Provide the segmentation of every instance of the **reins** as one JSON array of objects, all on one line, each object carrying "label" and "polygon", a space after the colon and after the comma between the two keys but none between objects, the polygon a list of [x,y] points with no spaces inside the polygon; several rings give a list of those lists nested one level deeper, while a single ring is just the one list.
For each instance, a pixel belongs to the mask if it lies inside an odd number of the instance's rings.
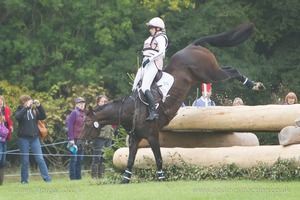
[{"label": "reins", "polygon": [[132,135],[134,133],[135,127],[135,117],[136,107],[137,97],[136,99],[131,96],[128,97],[131,98],[134,102],[134,111],[132,121],[132,129],[127,133],[130,135]]},{"label": "reins", "polygon": [[117,130],[116,131],[118,132],[120,128],[121,122],[121,115],[122,107],[126,98],[124,97],[121,102],[121,105],[119,109],[118,116],[118,121]]},{"label": "reins", "polygon": [[94,122],[96,122],[99,124],[95,119],[95,116],[93,116],[93,119],[89,120],[86,119],[83,121],[85,125],[86,127],[86,123],[85,122],[89,121],[93,121],[93,123],[90,125],[88,126],[91,126],[89,131],[85,138],[80,138],[81,134],[81,132],[78,139],[81,140],[88,140],[89,137],[92,132],[93,128],[97,129],[97,131],[99,127],[96,128],[94,124]]}]

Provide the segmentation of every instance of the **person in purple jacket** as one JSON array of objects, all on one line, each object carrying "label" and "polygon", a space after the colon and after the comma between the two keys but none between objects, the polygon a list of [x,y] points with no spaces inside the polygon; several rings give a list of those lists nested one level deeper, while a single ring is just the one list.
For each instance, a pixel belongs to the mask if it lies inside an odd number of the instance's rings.
[{"label": "person in purple jacket", "polygon": [[[83,124],[84,117],[86,116],[85,107],[85,102],[84,98],[80,97],[79,97],[75,99],[75,108],[70,114],[68,118],[67,124],[68,128],[68,134],[69,146],[72,147],[73,145],[77,145],[77,138],[78,138],[82,128]],[[83,177],[81,175],[81,171],[83,156],[84,152],[82,150],[78,150],[75,154],[71,154],[70,161],[70,167],[69,172],[70,180],[79,180]]]}]

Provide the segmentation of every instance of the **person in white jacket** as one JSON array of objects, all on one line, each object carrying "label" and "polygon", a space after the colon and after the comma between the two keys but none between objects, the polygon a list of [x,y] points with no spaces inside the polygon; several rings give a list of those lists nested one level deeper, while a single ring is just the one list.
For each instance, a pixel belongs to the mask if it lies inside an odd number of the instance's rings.
[{"label": "person in white jacket", "polygon": [[162,70],[163,66],[163,60],[165,56],[166,49],[168,45],[168,39],[166,35],[164,22],[160,17],[155,17],[145,24],[149,27],[150,34],[149,38],[145,40],[142,52],[143,56],[142,66],[139,68],[135,78],[132,90],[135,90],[140,80],[142,80],[141,89],[145,96],[149,105],[149,116],[145,119],[149,122],[158,118],[158,114],[155,113],[155,101],[152,93],[150,88],[153,81],[158,71],[158,70]]}]

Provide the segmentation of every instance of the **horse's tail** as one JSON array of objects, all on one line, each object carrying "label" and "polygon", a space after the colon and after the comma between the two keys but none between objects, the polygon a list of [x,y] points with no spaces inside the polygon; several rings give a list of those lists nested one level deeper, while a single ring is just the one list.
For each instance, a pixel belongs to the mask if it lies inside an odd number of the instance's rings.
[{"label": "horse's tail", "polygon": [[218,34],[206,36],[199,38],[193,42],[194,45],[198,45],[203,46],[206,42],[210,44],[211,46],[220,47],[229,47],[236,46],[244,42],[253,35],[254,31],[254,25],[252,22],[248,22],[250,23],[240,25],[229,31]]}]

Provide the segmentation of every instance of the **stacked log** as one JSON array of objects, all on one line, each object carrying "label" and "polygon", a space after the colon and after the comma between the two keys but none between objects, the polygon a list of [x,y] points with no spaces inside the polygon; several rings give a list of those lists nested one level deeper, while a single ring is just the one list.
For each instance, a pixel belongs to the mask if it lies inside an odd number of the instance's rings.
[{"label": "stacked log", "polygon": [[194,131],[195,132],[211,131],[216,132],[278,132],[286,126],[293,126],[295,123],[295,119],[300,118],[300,107],[299,103],[294,105],[275,105],[253,106],[221,106],[199,107],[186,107],[179,109],[178,113],[163,130],[168,131],[190,132]]},{"label": "stacked log", "polygon": [[[228,132],[222,133],[224,132],[215,133],[217,132],[179,132],[161,131],[159,137],[160,147],[180,147],[184,148],[207,147],[220,147],[243,146],[259,146],[259,141],[256,135],[252,133],[246,133]],[[139,148],[150,147],[147,141],[143,139],[139,144]]]},{"label": "stacked log", "polygon": [[[266,146],[238,147],[210,148],[161,148],[162,159],[164,164],[174,164],[178,166],[182,165],[181,160],[188,164],[199,166],[220,166],[233,163],[239,167],[244,168],[248,168],[252,167],[260,162],[262,162],[269,166],[273,165],[279,158],[286,159],[295,159],[295,167],[300,167],[300,144],[283,147],[280,145]],[[156,166],[151,148],[140,148],[137,153],[134,166],[141,169],[150,168],[156,169]],[[127,148],[120,148],[115,153],[113,159],[114,166],[120,169],[125,169],[127,164],[129,149]]]}]

